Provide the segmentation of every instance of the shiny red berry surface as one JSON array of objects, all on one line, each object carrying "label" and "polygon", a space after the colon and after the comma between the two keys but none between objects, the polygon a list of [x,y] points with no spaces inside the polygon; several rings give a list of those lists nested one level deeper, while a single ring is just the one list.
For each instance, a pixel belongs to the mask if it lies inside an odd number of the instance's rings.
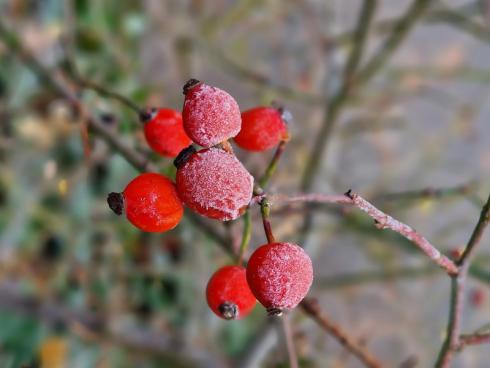
[{"label": "shiny red berry surface", "polygon": [[313,278],[313,271],[311,259],[303,249],[296,244],[288,243],[272,243],[263,245],[256,250],[250,258],[247,267],[247,280],[252,291],[258,301],[272,313],[277,313],[285,309],[291,309],[297,306],[309,291]]},{"label": "shiny red berry surface", "polygon": [[[128,219],[133,225],[142,230],[148,232],[163,232],[174,228],[181,220],[183,213],[183,206],[178,196],[173,182],[166,177],[156,173],[145,173],[138,176],[127,185],[122,194],[123,207]],[[111,193],[108,200],[110,201],[111,195],[116,197],[121,194]]]},{"label": "shiny red berry surface", "polygon": [[277,145],[280,141],[288,138],[287,127],[281,116],[281,114],[277,109],[270,107],[257,107],[246,111],[241,114],[242,118],[242,126],[240,132],[234,139],[241,148],[252,151],[263,151],[268,150]]},{"label": "shiny red berry surface", "polygon": [[172,109],[163,108],[150,113],[150,119],[144,123],[144,130],[145,137],[150,147],[156,152],[161,155],[169,157],[176,157],[180,151],[191,144],[191,140],[184,131],[181,113]]},{"label": "shiny red berry surface", "polygon": [[241,119],[239,107],[234,98],[226,92],[218,88],[207,85],[201,82],[195,81],[196,83],[188,88],[184,88],[185,97],[182,116],[183,120],[184,128],[187,134],[194,142],[203,147],[210,147],[233,137],[237,135],[240,130],[241,124]]},{"label": "shiny red berry surface", "polygon": [[253,178],[237,158],[232,154],[217,148],[210,148],[193,153],[177,168],[176,185],[178,193],[183,202],[192,210],[204,216],[223,221],[236,219],[244,212],[252,197],[253,183]]},{"label": "shiny red berry surface", "polygon": [[253,309],[256,303],[256,300],[249,287],[246,278],[246,270],[242,267],[229,265],[221,268],[214,273],[207,284],[206,293],[207,302],[211,310],[218,316],[225,319],[240,319],[248,315]]}]

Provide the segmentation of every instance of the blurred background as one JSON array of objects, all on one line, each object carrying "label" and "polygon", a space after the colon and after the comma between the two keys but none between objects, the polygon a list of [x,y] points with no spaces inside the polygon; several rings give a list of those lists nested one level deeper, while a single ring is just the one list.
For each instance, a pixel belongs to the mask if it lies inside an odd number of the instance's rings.
[{"label": "blurred background", "polygon": [[[191,76],[226,90],[236,98],[242,110],[280,100],[292,113],[291,138],[270,185],[270,193],[343,193],[351,187],[388,213],[413,226],[447,254],[456,254],[467,242],[490,187],[490,3],[484,0],[456,1],[379,0],[358,66],[372,65],[371,74],[353,84],[352,93],[332,107],[342,87],[350,84],[343,68],[361,36],[354,33],[363,1],[195,0],[103,0],[0,0],[0,367],[288,367],[283,337],[259,305],[246,320],[227,322],[219,319],[208,309],[204,295],[206,281],[217,268],[231,262],[228,252],[240,245],[242,219],[224,224],[187,215],[177,228],[164,234],[144,234],[113,214],[106,205],[107,192],[120,191],[139,172],[121,153],[121,144],[136,154],[136,167],[149,158],[163,173],[174,175],[172,161],[150,153],[135,112],[109,94],[113,90],[141,106],[182,108],[182,86]],[[317,297],[324,312],[389,367],[432,367],[442,342],[448,317],[449,277],[400,236],[377,230],[363,213],[334,206],[298,206],[273,206],[272,222],[277,240],[301,242],[314,261],[315,280],[309,295]],[[301,367],[360,367],[364,366],[299,310],[290,314]],[[470,269],[462,332],[472,332],[490,322],[490,236],[485,237]],[[455,367],[489,367],[490,346],[467,347],[455,360]],[[274,152],[247,153],[234,146],[238,156],[254,176],[260,177]],[[78,111],[52,85],[52,79],[77,90]],[[253,211],[252,250],[265,242],[258,211]],[[398,22],[420,2],[403,29]],[[96,118],[99,124],[87,127],[87,116]],[[394,33],[395,43],[385,46]]]}]

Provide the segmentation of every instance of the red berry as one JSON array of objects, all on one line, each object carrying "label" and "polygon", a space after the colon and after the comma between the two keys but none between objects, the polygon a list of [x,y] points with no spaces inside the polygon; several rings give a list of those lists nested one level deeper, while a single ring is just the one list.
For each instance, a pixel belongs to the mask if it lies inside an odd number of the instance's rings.
[{"label": "red berry", "polygon": [[182,116],[181,116],[180,112],[170,109],[158,109],[150,114],[151,118],[145,122],[144,129],[145,137],[149,145],[153,150],[161,155],[169,157],[176,157],[180,151],[191,144],[191,140],[186,134],[183,128]]},{"label": "red berry", "polygon": [[235,156],[221,149],[215,148],[211,148],[188,154],[185,162],[179,162],[180,154],[176,161],[177,166],[176,183],[178,193],[182,201],[190,208],[203,216],[224,221],[236,219],[244,212],[252,197],[253,183],[253,178]]},{"label": "red berry", "polygon": [[278,314],[284,309],[292,309],[298,305],[308,292],[313,280],[313,271],[311,259],[301,247],[295,244],[289,243],[273,243],[263,245],[256,250],[250,258],[247,267],[247,280],[251,289],[258,301],[266,307],[271,314]]},{"label": "red berry", "polygon": [[241,148],[252,151],[264,151],[272,148],[277,145],[280,141],[288,138],[287,127],[281,116],[281,112],[274,108],[270,107],[257,107],[241,113],[242,119],[242,127],[238,135],[234,138],[236,142]]},{"label": "red berry", "polygon": [[108,197],[108,202],[110,207],[116,214],[120,215],[125,210],[127,218],[133,225],[142,230],[148,232],[163,232],[174,228],[181,220],[183,213],[183,207],[171,180],[162,175],[155,173],[145,173],[138,176],[129,183],[122,193],[110,193]]},{"label": "red berry", "polygon": [[241,319],[248,315],[253,309],[256,303],[255,297],[252,293],[248,285],[246,277],[246,271],[243,267],[235,266],[225,266],[216,271],[209,280],[206,291],[206,296],[208,304],[212,311],[220,317],[228,320],[233,319]]},{"label": "red berry", "polygon": [[203,147],[210,147],[224,141],[237,135],[241,127],[241,119],[239,107],[234,98],[226,92],[220,89],[205,84],[196,80],[190,80],[184,87],[184,91],[185,97],[183,109],[183,120],[184,128],[189,137],[196,143]]}]

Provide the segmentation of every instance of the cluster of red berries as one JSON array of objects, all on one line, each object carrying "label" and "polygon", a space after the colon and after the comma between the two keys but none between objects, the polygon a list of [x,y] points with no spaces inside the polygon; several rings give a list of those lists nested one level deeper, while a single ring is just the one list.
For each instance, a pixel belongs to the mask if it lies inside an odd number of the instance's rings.
[{"label": "cluster of red berries", "polygon": [[[240,113],[239,106],[233,97],[221,89],[207,85],[192,78],[183,87],[185,98],[182,114],[170,109],[152,109],[142,115],[146,140],[152,149],[163,156],[176,157],[174,163],[177,168],[175,184],[168,178],[156,173],[144,173],[132,180],[121,193],[110,193],[108,197],[109,206],[118,216],[124,212],[131,223],[143,231],[152,232],[165,232],[177,226],[183,215],[183,204],[200,215],[222,221],[234,220],[243,214],[252,199],[254,179],[233,153],[228,142],[232,137],[241,148],[252,151],[263,151],[273,148],[281,141],[289,139],[283,111],[272,107],[259,107]],[[311,260],[300,246],[289,243],[270,243],[259,247],[252,255],[246,268],[239,266],[226,266],[218,270],[209,281],[206,292],[208,304],[217,315],[225,319],[244,318],[253,308],[257,299],[273,314],[293,308],[304,298],[312,283],[313,273]],[[199,151],[194,148],[192,141],[203,148]]]}]

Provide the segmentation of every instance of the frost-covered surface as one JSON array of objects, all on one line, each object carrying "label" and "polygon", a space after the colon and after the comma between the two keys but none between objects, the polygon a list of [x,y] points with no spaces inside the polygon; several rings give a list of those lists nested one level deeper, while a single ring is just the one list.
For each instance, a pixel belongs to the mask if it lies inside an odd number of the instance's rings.
[{"label": "frost-covered surface", "polygon": [[212,218],[223,220],[231,220],[239,217],[244,209],[251,200],[253,187],[253,178],[235,156],[217,148],[210,148],[198,152],[190,157],[187,163],[177,171],[176,181],[179,195],[185,204],[200,214]]},{"label": "frost-covered surface", "polygon": [[239,107],[235,99],[226,92],[218,88],[201,83],[190,90],[187,94],[184,102],[183,113],[184,129],[191,139],[196,143],[204,147],[210,147],[237,135],[241,127],[241,117]]},{"label": "frost-covered surface", "polygon": [[251,257],[247,267],[247,279],[252,290],[257,299],[267,308],[290,309],[296,307],[301,300],[305,297],[312,283],[313,277],[313,271],[311,259],[302,248],[295,244],[289,243],[274,243],[264,245],[257,249]]}]

